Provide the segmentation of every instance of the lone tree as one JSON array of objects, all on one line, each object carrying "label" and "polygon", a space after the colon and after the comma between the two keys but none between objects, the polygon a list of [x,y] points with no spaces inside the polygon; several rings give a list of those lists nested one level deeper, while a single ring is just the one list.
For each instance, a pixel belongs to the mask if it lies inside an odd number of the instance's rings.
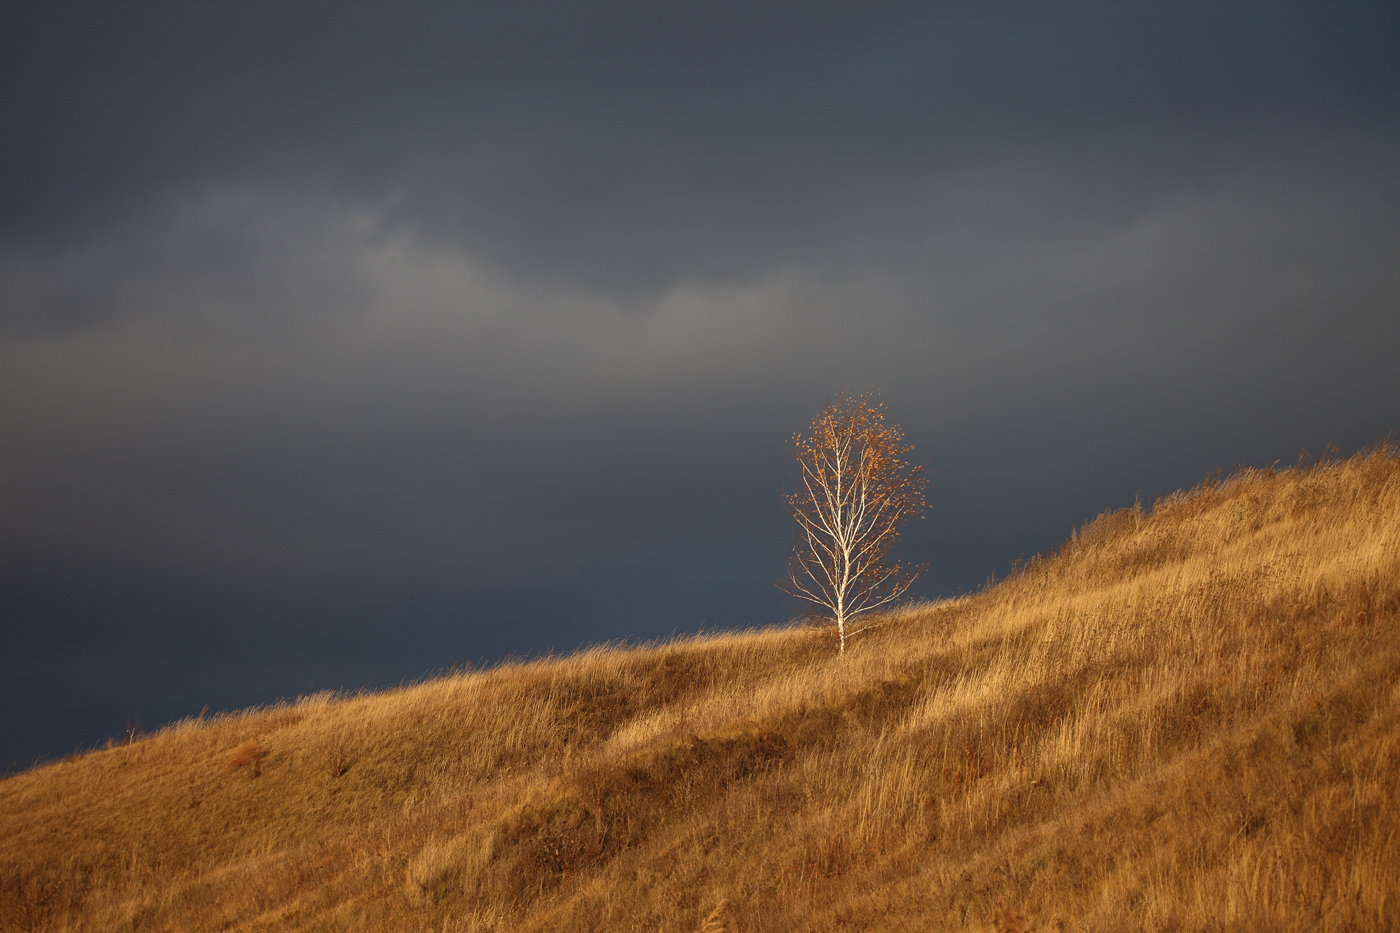
[{"label": "lone tree", "polygon": [[837,627],[840,654],[844,654],[847,639],[879,623],[849,629],[856,617],[889,604],[907,592],[922,570],[890,562],[890,553],[906,521],[923,513],[926,478],[923,469],[902,459],[910,451],[898,426],[885,424],[883,408],[870,393],[855,397],[842,393],[813,421],[809,435],[796,434],[792,441],[801,472],[799,487],[784,498],[796,524],[795,545],[786,580],[778,586],[790,595],[822,607]]}]

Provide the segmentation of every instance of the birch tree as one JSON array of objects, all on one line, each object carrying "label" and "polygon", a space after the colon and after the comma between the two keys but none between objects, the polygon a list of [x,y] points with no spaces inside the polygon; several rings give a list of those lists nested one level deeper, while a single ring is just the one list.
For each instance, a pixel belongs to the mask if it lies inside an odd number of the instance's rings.
[{"label": "birch tree", "polygon": [[837,628],[839,653],[844,655],[847,639],[879,623],[860,625],[855,619],[898,600],[909,590],[921,571],[889,559],[905,522],[922,514],[926,479],[923,469],[904,460],[909,451],[899,427],[884,423],[884,409],[870,393],[854,397],[842,393],[813,421],[809,435],[795,434],[792,446],[801,471],[795,491],[784,496],[796,526],[793,552],[781,590],[822,608]]}]

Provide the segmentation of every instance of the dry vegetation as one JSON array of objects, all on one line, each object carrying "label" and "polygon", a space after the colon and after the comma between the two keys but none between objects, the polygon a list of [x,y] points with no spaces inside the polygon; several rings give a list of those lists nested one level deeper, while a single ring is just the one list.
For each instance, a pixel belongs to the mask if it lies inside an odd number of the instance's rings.
[{"label": "dry vegetation", "polygon": [[790,628],[506,665],[376,695],[325,696],[168,727],[157,734],[0,781],[0,926],[25,930],[730,930],[1128,929],[1363,930],[1400,928],[1400,457],[1385,446],[1347,460],[1280,472],[1251,470],[1138,509],[1107,514],[1003,583],[959,602],[908,608],[837,658],[830,632]]}]

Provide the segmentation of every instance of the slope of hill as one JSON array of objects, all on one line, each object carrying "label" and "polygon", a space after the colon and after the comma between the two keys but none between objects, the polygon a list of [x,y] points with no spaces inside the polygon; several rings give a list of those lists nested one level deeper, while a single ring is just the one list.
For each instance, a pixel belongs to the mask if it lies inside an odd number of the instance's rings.
[{"label": "slope of hill", "polygon": [[155,734],[0,781],[0,925],[21,930],[485,930],[1382,929],[1400,925],[1400,455],[1384,446],[1346,460],[1279,472],[1250,470],[1140,508],[1106,514],[1006,581],[967,599],[906,609],[837,658],[829,631],[789,629],[696,638],[640,648],[607,648],[447,677],[381,694],[309,697],[267,708],[175,724]]}]

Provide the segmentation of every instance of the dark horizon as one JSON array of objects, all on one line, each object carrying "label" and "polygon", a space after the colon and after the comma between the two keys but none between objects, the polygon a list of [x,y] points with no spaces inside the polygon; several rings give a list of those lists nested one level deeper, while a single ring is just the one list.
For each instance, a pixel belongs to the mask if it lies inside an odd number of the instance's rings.
[{"label": "dark horizon", "polygon": [[792,473],[786,442],[839,390],[876,390],[930,472],[927,519],[909,528],[902,553],[931,566],[920,597],[967,593],[1096,516],[1245,465],[1289,464],[1332,441],[1348,455],[1400,425],[1400,9],[1380,4],[861,6],[580,7],[532,2],[468,7],[298,3],[273,8],[22,4],[7,9],[0,39],[0,397],[0,632],[0,770],[98,745],[138,717],[146,726],[325,689],[383,687],[449,668],[621,639],[785,623],[790,607],[776,588],[790,540],[780,491]]}]

